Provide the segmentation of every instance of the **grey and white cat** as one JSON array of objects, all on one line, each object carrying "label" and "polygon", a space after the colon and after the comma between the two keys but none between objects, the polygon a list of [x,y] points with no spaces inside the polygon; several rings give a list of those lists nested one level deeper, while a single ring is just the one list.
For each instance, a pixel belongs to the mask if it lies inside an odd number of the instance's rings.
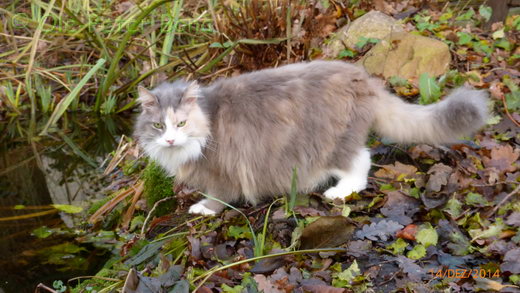
[{"label": "grey and white cat", "polygon": [[[226,202],[247,201],[254,204],[266,197],[286,194],[290,191],[293,168],[297,168],[299,193],[313,191],[331,177],[338,179],[336,186],[330,187],[324,194],[328,199],[343,198],[366,188],[368,174],[371,164],[370,155],[365,143],[370,128],[395,142],[436,144],[454,142],[461,136],[469,135],[483,126],[487,117],[487,93],[462,87],[456,90],[441,102],[425,106],[409,104],[386,91],[381,81],[370,77],[361,67],[338,61],[312,61],[263,70],[218,80],[205,88],[194,82],[180,81],[162,84],[150,91],[139,86],[139,99],[142,111],[137,120],[135,134],[146,154],[157,162],[179,181]],[[215,200],[204,199],[190,207],[189,212],[207,215],[219,213],[225,207]]]}]

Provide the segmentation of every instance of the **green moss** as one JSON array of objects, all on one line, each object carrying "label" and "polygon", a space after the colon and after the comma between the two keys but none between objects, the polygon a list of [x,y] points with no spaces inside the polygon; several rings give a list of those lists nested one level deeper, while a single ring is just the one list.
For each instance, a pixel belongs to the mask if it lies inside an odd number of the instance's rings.
[{"label": "green moss", "polygon": [[[145,169],[143,174],[144,184],[144,196],[146,200],[148,207],[152,208],[157,201],[170,196],[174,195],[173,188],[173,182],[171,177],[168,177],[164,170],[154,162],[150,162]],[[169,201],[158,206],[155,212],[156,215],[159,216],[166,214],[171,211],[174,205]]]}]

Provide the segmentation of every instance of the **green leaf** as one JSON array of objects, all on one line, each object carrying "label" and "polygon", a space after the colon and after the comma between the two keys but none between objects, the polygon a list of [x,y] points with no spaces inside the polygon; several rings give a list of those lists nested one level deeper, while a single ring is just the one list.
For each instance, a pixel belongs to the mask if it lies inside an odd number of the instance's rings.
[{"label": "green leaf", "polygon": [[520,275],[512,275],[510,276],[509,277],[509,281],[513,283],[514,284],[518,284],[516,285],[520,284]]},{"label": "green leaf", "polygon": [[66,291],[67,288],[68,287],[64,285],[63,281],[59,280],[55,280],[53,283],[53,288],[54,288],[56,292],[61,293]]},{"label": "green leaf", "polygon": [[381,184],[380,187],[380,191],[384,191],[389,190],[391,191],[396,190],[394,186],[391,184],[387,183],[385,184]]},{"label": "green leaf", "polygon": [[475,10],[474,12],[473,8],[471,8],[463,14],[458,16],[456,19],[457,20],[470,20],[475,14]]},{"label": "green leaf", "polygon": [[514,19],[512,25],[513,28],[517,30],[520,30],[520,17],[518,17]]},{"label": "green leaf", "polygon": [[227,235],[236,239],[247,238],[251,238],[252,236],[251,232],[248,226],[231,226],[228,228],[228,232]]},{"label": "green leaf", "polygon": [[507,107],[510,112],[515,112],[519,110],[520,110],[520,91],[515,91],[511,93],[507,93],[505,96],[505,98],[507,105]]},{"label": "green leaf", "polygon": [[472,241],[479,239],[495,237],[499,235],[505,227],[502,218],[496,218],[496,222],[494,224],[490,225],[487,226],[487,229],[470,229],[468,232],[472,238],[471,242]]},{"label": "green leaf", "polygon": [[354,262],[351,264],[349,268],[348,268],[342,272],[333,274],[334,278],[333,282],[333,286],[338,288],[349,287],[355,277],[361,274],[361,272],[355,259]]},{"label": "green leaf", "polygon": [[443,23],[447,22],[449,20],[453,17],[453,13],[450,8],[449,10],[448,8],[448,11],[444,13],[439,17],[439,21]]},{"label": "green leaf", "polygon": [[480,194],[471,192],[466,195],[466,204],[474,206],[481,207],[488,206],[490,203]]},{"label": "green leaf", "polygon": [[390,245],[387,246],[387,250],[388,249],[392,250],[392,253],[396,255],[398,255],[403,254],[403,253],[408,245],[408,244],[404,239],[400,238],[398,238],[395,242]]},{"label": "green leaf", "polygon": [[486,121],[486,125],[494,125],[498,124],[502,120],[502,116],[498,115],[493,115],[495,116],[489,116],[488,120]]},{"label": "green leaf", "polygon": [[129,266],[136,266],[140,264],[153,257],[158,255],[158,251],[162,248],[163,244],[169,239],[149,243],[142,247],[137,254],[125,261],[125,264]]},{"label": "green leaf", "polygon": [[491,18],[492,12],[492,8],[488,6],[484,5],[481,5],[479,8],[479,13],[487,22]]},{"label": "green leaf", "polygon": [[433,77],[429,77],[428,73],[421,73],[419,80],[419,88],[421,97],[419,102],[424,105],[425,104],[429,104],[435,102],[440,98],[441,94],[441,90],[439,86]]},{"label": "green leaf", "polygon": [[446,212],[450,214],[452,217],[453,218],[457,218],[461,215],[462,209],[462,204],[459,200],[454,197],[452,197],[446,204],[445,208]]},{"label": "green leaf", "polygon": [[426,256],[426,249],[422,244],[418,244],[411,250],[407,253],[407,257],[411,259],[417,260]]},{"label": "green leaf", "polygon": [[37,228],[32,231],[32,234],[37,237],[42,239],[45,238],[46,238],[53,234],[53,230],[47,227],[47,226],[44,226]]},{"label": "green leaf", "polygon": [[354,45],[358,48],[363,48],[366,44],[371,43],[375,44],[379,42],[381,40],[374,38],[372,38],[360,37],[358,42]]},{"label": "green leaf", "polygon": [[343,50],[339,52],[338,57],[339,58],[343,58],[347,57],[352,58],[355,56],[355,52],[349,49],[343,49]]},{"label": "green leaf", "polygon": [[351,210],[351,208],[347,205],[345,204],[342,209],[342,216],[346,217],[348,218],[350,214]]},{"label": "green leaf", "polygon": [[493,51],[492,47],[489,44],[487,40],[481,40],[478,42],[474,42],[474,48],[477,52],[481,53],[485,53],[487,55],[491,54]]},{"label": "green leaf", "polygon": [[26,206],[24,205],[15,205],[13,208],[13,209],[18,210],[25,209]]},{"label": "green leaf", "polygon": [[221,287],[225,293],[240,293],[244,291],[244,287],[242,285],[238,285],[234,287],[231,287],[225,284],[222,284]]},{"label": "green leaf", "polygon": [[505,37],[504,28],[503,28],[499,30],[498,30],[494,32],[493,31],[492,37],[493,39],[497,39],[504,38]]},{"label": "green leaf", "polygon": [[78,206],[63,204],[52,204],[51,206],[63,212],[72,214],[77,213],[79,213],[83,211],[83,208]]},{"label": "green leaf", "polygon": [[430,223],[426,223],[428,224],[423,225],[421,229],[417,232],[416,237],[417,242],[421,244],[426,248],[430,246],[431,245],[436,245],[438,241],[438,235],[436,230],[432,227]]},{"label": "green leaf", "polygon": [[414,198],[419,199],[420,197],[420,189],[416,187],[414,187],[409,190],[409,196],[413,197]]},{"label": "green leaf", "polygon": [[495,41],[495,46],[503,49],[507,51],[511,51],[512,47],[511,43],[506,39],[501,39],[496,42]]},{"label": "green leaf", "polygon": [[458,32],[457,34],[458,38],[459,36],[458,45],[465,45],[469,43],[473,40],[473,36],[472,35],[465,32]]}]

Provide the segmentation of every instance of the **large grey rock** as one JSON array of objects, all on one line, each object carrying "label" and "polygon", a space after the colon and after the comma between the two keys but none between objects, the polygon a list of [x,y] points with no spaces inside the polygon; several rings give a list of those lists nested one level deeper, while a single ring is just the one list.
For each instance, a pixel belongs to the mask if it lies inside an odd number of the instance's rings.
[{"label": "large grey rock", "polygon": [[431,76],[438,76],[443,74],[448,70],[451,59],[449,48],[444,42],[434,39],[407,32],[402,32],[398,33],[393,33],[373,47],[358,63],[364,66],[370,74],[381,75],[387,78],[393,76],[397,76],[408,79],[413,79],[417,78],[423,73],[427,72]]},{"label": "large grey rock", "polygon": [[351,48],[354,48],[356,43],[360,40],[361,37],[382,39],[392,32],[403,32],[403,26],[395,19],[385,14],[378,11],[371,11],[366,14],[337,30],[335,34],[329,43],[324,49],[324,55],[331,57],[336,57],[340,51],[344,49],[345,45]]}]

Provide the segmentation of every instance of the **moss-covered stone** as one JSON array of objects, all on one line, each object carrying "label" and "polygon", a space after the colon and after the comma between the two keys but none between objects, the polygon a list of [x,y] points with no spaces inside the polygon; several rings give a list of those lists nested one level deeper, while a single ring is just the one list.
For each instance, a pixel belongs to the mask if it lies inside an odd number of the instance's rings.
[{"label": "moss-covered stone", "polygon": [[[153,162],[150,162],[145,169],[143,174],[144,184],[144,196],[146,200],[148,207],[152,208],[155,202],[164,198],[172,196],[174,194],[173,189],[173,181],[160,166]],[[170,201],[159,205],[154,213],[159,216],[166,214],[171,211],[174,205]]]}]

